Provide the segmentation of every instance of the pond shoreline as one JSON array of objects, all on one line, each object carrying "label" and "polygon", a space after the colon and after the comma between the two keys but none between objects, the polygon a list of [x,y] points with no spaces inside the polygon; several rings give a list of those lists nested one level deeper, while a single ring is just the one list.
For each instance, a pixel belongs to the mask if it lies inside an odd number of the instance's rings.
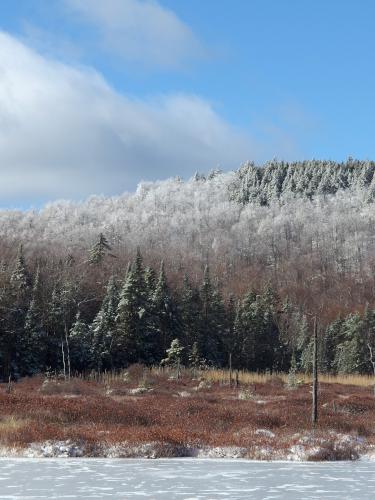
[{"label": "pond shoreline", "polygon": [[[99,443],[95,445],[68,441],[48,441],[40,443],[32,443],[25,448],[1,446],[0,451],[0,458],[91,458],[114,459],[171,459],[180,458],[229,460],[262,461],[309,462],[370,460],[375,462],[375,447],[357,439],[350,435],[340,435],[330,436],[330,441],[323,442],[321,438],[306,434],[300,438],[300,443],[283,450],[268,447],[262,448],[257,447],[251,448],[232,446],[225,446],[217,447],[211,446],[193,447],[154,442],[137,444],[123,443],[111,444]],[[326,455],[328,445],[330,456]]]}]

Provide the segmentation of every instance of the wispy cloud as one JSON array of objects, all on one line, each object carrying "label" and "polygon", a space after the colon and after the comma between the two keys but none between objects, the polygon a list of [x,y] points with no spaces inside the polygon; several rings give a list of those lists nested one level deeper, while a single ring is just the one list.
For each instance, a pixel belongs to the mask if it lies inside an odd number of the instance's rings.
[{"label": "wispy cloud", "polygon": [[79,15],[83,21],[91,24],[97,31],[100,47],[123,60],[155,66],[168,67],[180,67],[190,60],[202,57],[205,52],[202,44],[190,28],[172,11],[164,7],[155,1],[142,0],[64,0],[67,7],[74,13]]}]

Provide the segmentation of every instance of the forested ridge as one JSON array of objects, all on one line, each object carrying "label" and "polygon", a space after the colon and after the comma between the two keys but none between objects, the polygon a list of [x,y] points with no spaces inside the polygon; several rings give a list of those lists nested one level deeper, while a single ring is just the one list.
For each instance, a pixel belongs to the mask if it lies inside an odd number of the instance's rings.
[{"label": "forested ridge", "polygon": [[233,367],[258,371],[309,370],[311,362],[311,317],[317,314],[319,322],[319,360],[321,370],[328,372],[372,372],[371,354],[375,349],[375,215],[373,202],[375,190],[374,163],[350,159],[343,163],[315,161],[296,163],[272,161],[261,167],[248,162],[236,172],[225,173],[215,170],[206,175],[198,174],[186,182],[178,178],[152,183],[141,183],[135,193],[109,198],[94,196],[83,202],[57,201],[39,210],[0,212],[0,369],[3,377],[28,375],[48,370],[80,371],[117,369],[139,361],[147,365],[172,362],[175,353],[185,366],[227,366],[231,355]]}]

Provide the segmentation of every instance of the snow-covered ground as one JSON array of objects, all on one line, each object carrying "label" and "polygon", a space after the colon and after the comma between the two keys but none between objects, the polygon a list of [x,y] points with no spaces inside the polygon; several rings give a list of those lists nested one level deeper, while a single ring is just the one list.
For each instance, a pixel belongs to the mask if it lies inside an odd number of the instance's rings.
[{"label": "snow-covered ground", "polygon": [[297,499],[374,499],[375,483],[375,472],[374,463],[370,461],[317,463],[295,462],[263,462],[240,460],[170,459],[147,460],[141,459],[85,459],[78,458],[70,460],[44,459],[0,459],[0,499],[40,500],[45,499],[118,499],[149,498],[158,500],[181,499],[251,499],[282,498],[290,500]]},{"label": "snow-covered ground", "polygon": [[313,461],[326,460],[330,461],[341,460],[356,460],[361,458],[370,461],[375,460],[375,447],[368,445],[363,438],[349,434],[343,434],[332,432],[321,435],[308,432],[288,436],[289,446],[281,446],[275,434],[268,429],[257,429],[254,434],[266,438],[262,445],[254,443],[251,448],[232,446],[207,446],[197,447],[166,444],[156,442],[133,444],[127,442],[114,444],[97,443],[94,447],[70,441],[47,441],[39,443],[33,443],[25,448],[18,448],[0,447],[0,457],[29,458],[86,458],[90,457],[116,459],[120,458],[151,459],[167,457],[172,458],[248,459],[262,460]]}]

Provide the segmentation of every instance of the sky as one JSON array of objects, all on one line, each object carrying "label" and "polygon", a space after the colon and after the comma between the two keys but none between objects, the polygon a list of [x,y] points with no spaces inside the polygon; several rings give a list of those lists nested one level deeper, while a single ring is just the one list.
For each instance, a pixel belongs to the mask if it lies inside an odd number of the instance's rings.
[{"label": "sky", "polygon": [[5,208],[38,206],[55,199],[83,199],[92,194],[115,195],[135,190],[138,183],[178,176],[187,179],[197,171],[206,172],[214,168],[235,169],[248,159],[261,163],[276,157],[288,161],[316,158],[341,161],[350,156],[362,159],[375,159],[374,123],[375,109],[375,39],[372,33],[375,16],[375,2],[367,0],[18,0],[0,0],[0,206]]}]

